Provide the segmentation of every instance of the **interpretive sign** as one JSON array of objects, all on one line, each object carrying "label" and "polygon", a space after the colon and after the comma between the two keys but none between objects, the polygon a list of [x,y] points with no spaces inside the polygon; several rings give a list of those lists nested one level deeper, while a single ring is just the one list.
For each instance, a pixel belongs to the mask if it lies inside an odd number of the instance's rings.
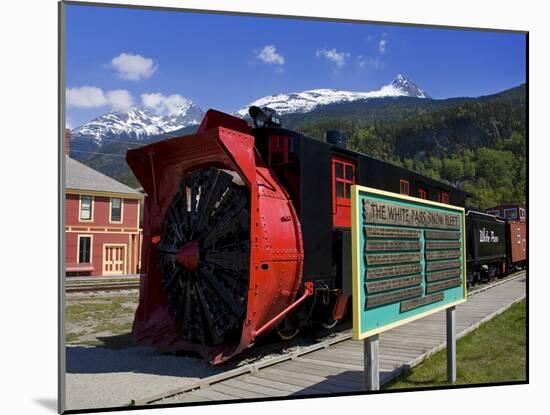
[{"label": "interpretive sign", "polygon": [[465,220],[463,208],[359,186],[352,186],[353,304],[353,339],[362,339],[464,302],[466,298],[465,233]]}]

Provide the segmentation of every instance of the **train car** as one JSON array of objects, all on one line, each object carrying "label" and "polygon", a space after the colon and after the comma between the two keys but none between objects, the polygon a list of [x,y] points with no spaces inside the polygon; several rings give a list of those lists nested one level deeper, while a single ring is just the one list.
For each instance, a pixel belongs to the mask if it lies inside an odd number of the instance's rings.
[{"label": "train car", "polygon": [[520,221],[506,220],[506,227],[507,251],[507,265],[508,271],[512,271],[517,268],[525,268],[527,264],[527,225],[525,221]]},{"label": "train car", "polygon": [[466,193],[451,186],[346,148],[346,135],[337,131],[328,131],[324,139],[315,139],[281,127],[279,116],[269,109],[253,107],[249,110],[254,126],[239,118],[213,110],[207,112],[196,134],[166,140],[128,151],[127,162],[148,195],[145,202],[140,297],[133,328],[133,338],[136,343],[151,345],[167,350],[195,350],[215,364],[226,360],[254,344],[262,336],[274,330],[283,339],[292,338],[304,324],[318,323],[330,328],[345,315],[351,293],[351,185],[358,184],[464,207]]},{"label": "train car", "polygon": [[496,216],[504,220],[518,221],[522,222],[526,221],[526,210],[523,205],[513,204],[503,204],[486,209],[486,213]]},{"label": "train car", "polygon": [[486,212],[497,217],[506,222],[507,263],[507,267],[510,272],[518,268],[525,268],[527,264],[527,214],[525,206],[516,204],[503,204],[487,209]]},{"label": "train car", "polygon": [[503,275],[506,271],[507,251],[505,222],[492,215],[480,212],[470,210],[466,213],[467,273],[467,279],[469,285],[489,280],[495,277]]}]

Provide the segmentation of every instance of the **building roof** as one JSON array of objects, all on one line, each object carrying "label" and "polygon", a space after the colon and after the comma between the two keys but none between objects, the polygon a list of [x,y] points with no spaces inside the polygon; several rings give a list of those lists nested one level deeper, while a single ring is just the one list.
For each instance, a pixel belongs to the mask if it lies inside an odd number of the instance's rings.
[{"label": "building roof", "polygon": [[524,205],[520,204],[501,204],[485,210],[496,210],[508,208],[524,208]]},{"label": "building roof", "polygon": [[111,193],[127,195],[134,198],[142,198],[143,194],[105,175],[65,155],[66,165],[66,171],[65,182],[66,190],[81,190],[95,192]]}]

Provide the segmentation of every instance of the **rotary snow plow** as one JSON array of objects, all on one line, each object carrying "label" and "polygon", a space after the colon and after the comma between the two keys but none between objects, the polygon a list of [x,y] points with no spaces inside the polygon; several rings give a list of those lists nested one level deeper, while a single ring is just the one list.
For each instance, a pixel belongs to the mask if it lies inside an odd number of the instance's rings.
[{"label": "rotary snow plow", "polygon": [[258,154],[250,128],[245,121],[211,109],[206,114],[196,134],[174,138],[128,151],[127,162],[147,193],[144,214],[140,299],[133,326],[134,343],[154,346],[167,351],[192,350],[198,352],[214,364],[220,363],[254,344],[258,337],[276,327],[288,314],[314,292],[310,283],[301,284],[303,252],[300,224],[289,196]]}]

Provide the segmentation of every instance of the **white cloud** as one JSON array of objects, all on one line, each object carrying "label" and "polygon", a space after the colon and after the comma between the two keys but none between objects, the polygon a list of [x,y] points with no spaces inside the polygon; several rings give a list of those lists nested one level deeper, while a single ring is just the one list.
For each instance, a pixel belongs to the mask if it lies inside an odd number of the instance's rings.
[{"label": "white cloud", "polygon": [[127,90],[117,89],[119,90],[114,90],[106,92],[106,96],[107,100],[112,108],[118,110],[124,111],[130,109],[134,103],[132,95]]},{"label": "white cloud", "polygon": [[68,107],[93,108],[103,106],[107,104],[107,100],[103,92],[100,88],[88,86],[81,86],[83,87],[68,88],[66,91],[66,101]]},{"label": "white cloud", "polygon": [[334,48],[329,50],[325,49],[320,49],[316,51],[316,56],[319,57],[321,56],[336,64],[339,68],[344,66],[346,64],[346,60],[350,55],[349,53],[339,52]]},{"label": "white cloud", "polygon": [[260,50],[256,52],[257,54],[257,58],[267,64],[280,65],[284,65],[285,61],[284,56],[277,52],[274,45],[267,45]]},{"label": "white cloud", "polygon": [[361,55],[358,55],[356,59],[357,59],[357,64],[360,68],[364,68],[368,66],[374,67],[375,69],[379,69],[384,68],[384,63],[378,58],[368,58]]},{"label": "white cloud", "polygon": [[119,110],[128,110],[133,104],[133,96],[126,90],[119,89],[104,92],[101,88],[89,86],[69,88],[66,91],[66,99],[67,107],[86,108],[97,108],[105,106],[109,106],[114,109]]},{"label": "white cloud", "polygon": [[160,93],[146,93],[141,95],[142,103],[145,107],[152,109],[158,114],[172,114],[176,112],[183,106],[190,102],[179,94],[173,94],[169,96],[166,96]]},{"label": "white cloud", "polygon": [[116,70],[119,78],[127,80],[137,81],[151,77],[158,68],[153,59],[146,58],[138,54],[122,53],[111,60],[111,66]]},{"label": "white cloud", "polygon": [[387,41],[384,39],[383,39],[379,41],[379,49],[380,53],[385,53],[386,49]]}]

